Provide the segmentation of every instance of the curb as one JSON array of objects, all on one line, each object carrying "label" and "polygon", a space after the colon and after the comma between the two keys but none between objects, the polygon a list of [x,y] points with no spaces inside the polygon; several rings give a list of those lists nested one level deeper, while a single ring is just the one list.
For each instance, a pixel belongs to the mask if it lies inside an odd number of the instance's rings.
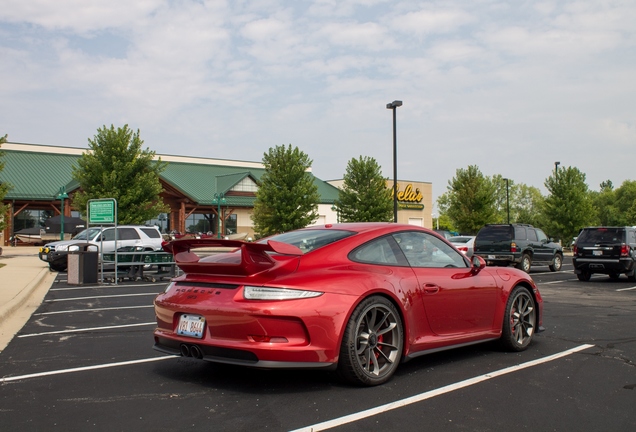
[{"label": "curb", "polygon": [[0,327],[2,327],[5,321],[9,319],[13,313],[23,306],[26,302],[42,283],[48,274],[52,272],[47,268],[43,268],[25,288],[21,290],[10,300],[5,304],[0,306]]}]

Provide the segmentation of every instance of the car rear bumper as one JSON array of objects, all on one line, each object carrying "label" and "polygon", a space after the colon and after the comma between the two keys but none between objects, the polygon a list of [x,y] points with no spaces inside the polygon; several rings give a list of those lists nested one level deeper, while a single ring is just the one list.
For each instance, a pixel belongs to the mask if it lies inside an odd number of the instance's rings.
[{"label": "car rear bumper", "polygon": [[573,259],[574,270],[575,274],[586,273],[601,273],[605,274],[616,273],[631,273],[634,269],[634,260],[628,257],[617,259],[587,258],[575,257]]},{"label": "car rear bumper", "polygon": [[516,257],[514,254],[497,252],[486,253],[482,252],[474,252],[474,255],[480,256],[486,261],[487,265],[508,265],[520,262],[520,256]]},{"label": "car rear bumper", "polygon": [[50,264],[60,264],[67,262],[68,251],[59,252],[51,250],[47,252],[47,248],[41,248],[38,255],[40,260],[44,261]]}]

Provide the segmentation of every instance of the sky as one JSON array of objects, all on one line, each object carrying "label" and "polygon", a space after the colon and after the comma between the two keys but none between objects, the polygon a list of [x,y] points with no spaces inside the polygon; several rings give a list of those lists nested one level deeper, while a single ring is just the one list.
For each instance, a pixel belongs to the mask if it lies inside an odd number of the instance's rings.
[{"label": "sky", "polygon": [[582,170],[592,191],[605,179],[618,186],[625,180],[636,180],[636,2],[629,0],[547,1],[457,0],[433,1],[367,0],[0,0],[0,135],[7,134],[10,142],[86,148],[101,126],[138,128],[145,148],[163,154],[260,162],[270,147],[292,144],[311,157],[313,174],[322,180],[342,179],[349,160],[363,156],[375,158],[386,177],[393,179],[393,115],[385,106],[396,99],[404,102],[396,111],[398,179],[432,183],[434,199],[444,192],[457,171],[475,164],[485,176],[499,175],[546,192],[543,181],[553,173],[555,162]]}]

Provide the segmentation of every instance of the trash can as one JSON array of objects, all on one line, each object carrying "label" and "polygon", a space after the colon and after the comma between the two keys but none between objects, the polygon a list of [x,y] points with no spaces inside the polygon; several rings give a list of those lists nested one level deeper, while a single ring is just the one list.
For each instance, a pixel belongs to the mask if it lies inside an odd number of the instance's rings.
[{"label": "trash can", "polygon": [[[97,246],[89,243],[83,243],[70,246],[68,256],[67,279],[69,284],[74,284],[97,283],[98,277],[98,259],[99,255]],[[88,250],[92,248],[93,250]]]}]

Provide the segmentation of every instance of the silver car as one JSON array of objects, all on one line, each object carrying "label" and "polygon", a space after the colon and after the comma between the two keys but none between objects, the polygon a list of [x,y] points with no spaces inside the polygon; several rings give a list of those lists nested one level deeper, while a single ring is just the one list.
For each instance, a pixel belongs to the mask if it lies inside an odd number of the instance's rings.
[{"label": "silver car", "polygon": [[448,241],[452,243],[458,250],[465,254],[468,258],[472,257],[474,250],[474,246],[475,236],[454,236],[449,238],[448,237]]}]

